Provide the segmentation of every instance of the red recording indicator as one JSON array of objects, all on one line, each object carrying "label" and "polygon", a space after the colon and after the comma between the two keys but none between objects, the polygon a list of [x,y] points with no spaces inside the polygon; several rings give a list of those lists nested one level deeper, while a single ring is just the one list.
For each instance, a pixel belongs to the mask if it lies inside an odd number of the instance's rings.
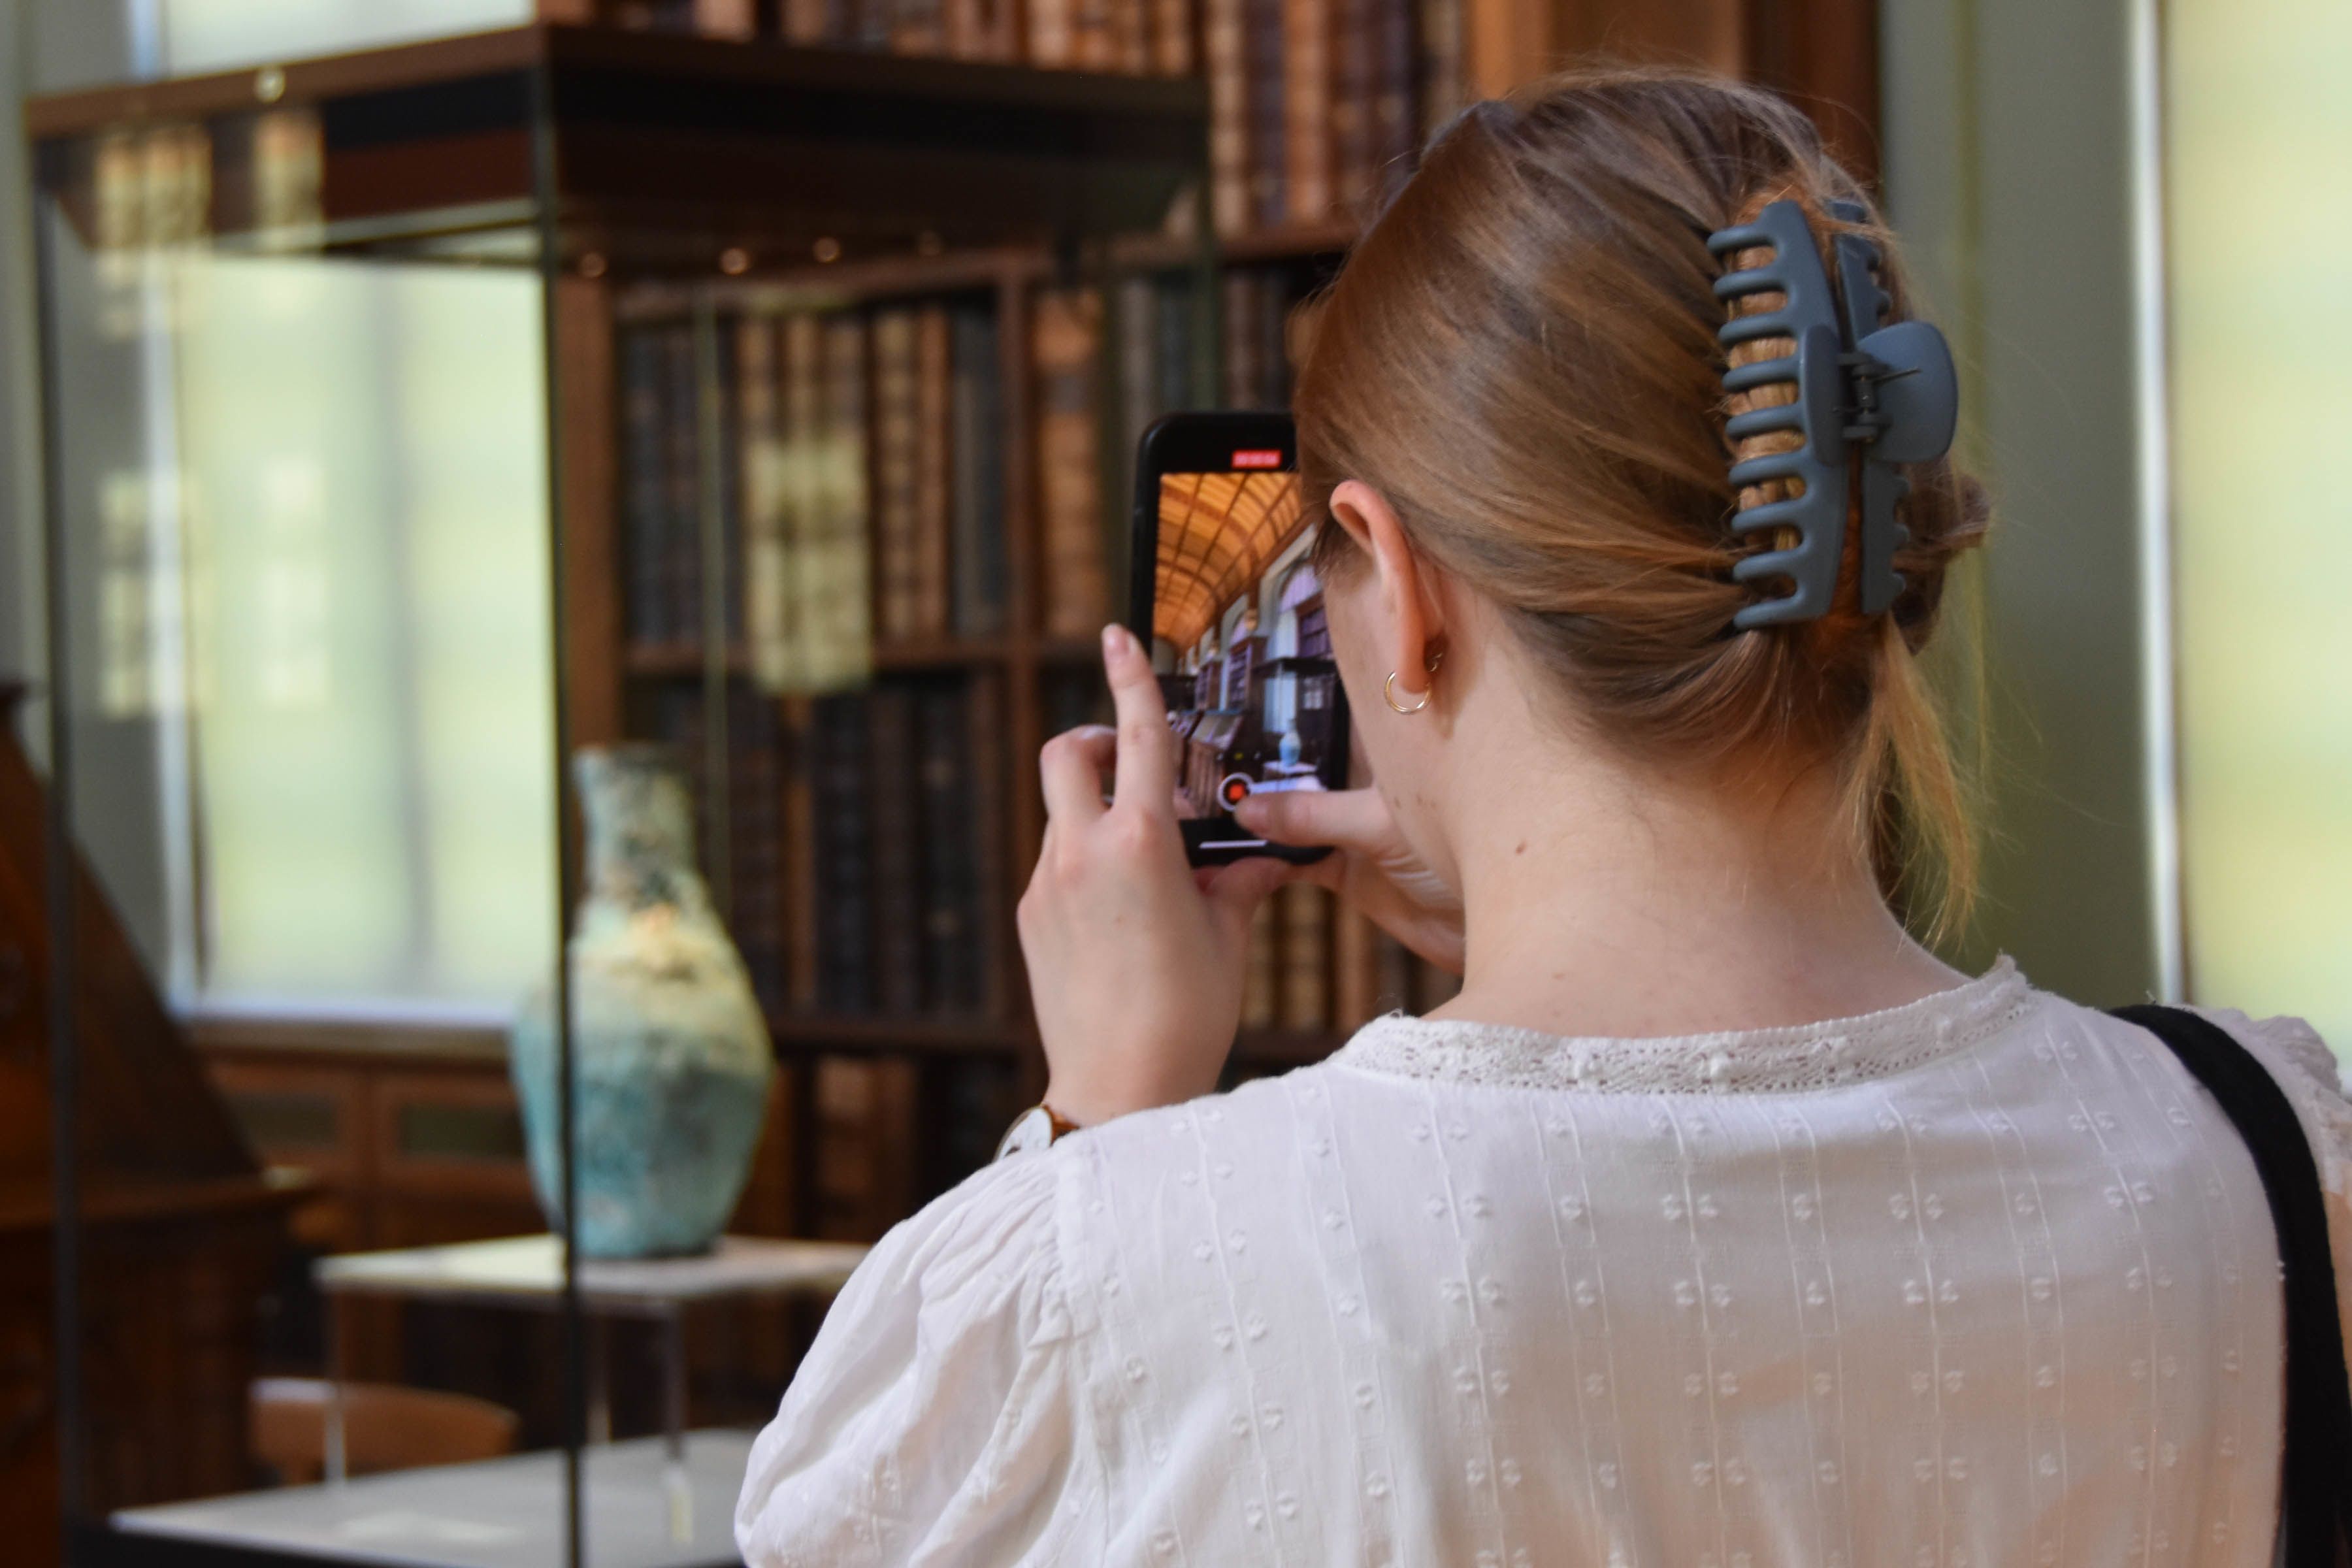
[{"label": "red recording indicator", "polygon": [[1276,469],[1282,466],[1282,453],[1276,449],[1240,449],[1233,452],[1230,466],[1233,469]]}]

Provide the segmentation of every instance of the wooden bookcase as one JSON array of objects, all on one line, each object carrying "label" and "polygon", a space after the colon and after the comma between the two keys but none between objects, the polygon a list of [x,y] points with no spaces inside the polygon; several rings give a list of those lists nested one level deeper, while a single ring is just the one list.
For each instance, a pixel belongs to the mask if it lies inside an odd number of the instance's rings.
[{"label": "wooden bookcase", "polygon": [[[1048,729],[1045,686],[1088,678],[1094,645],[1045,632],[1036,393],[1027,328],[1040,288],[1202,265],[1198,243],[1152,236],[1181,166],[1197,167],[1208,97],[1201,80],[1088,73],[621,29],[604,23],[656,16],[729,32],[757,24],[763,7],[544,0],[530,26],[286,67],[58,97],[27,110],[44,182],[85,225],[95,221],[86,163],[94,137],[124,128],[195,121],[233,127],[263,111],[309,107],[321,121],[320,247],[335,253],[546,266],[568,740],[576,746],[644,735],[648,693],[700,691],[716,705],[750,684],[750,654],[728,639],[633,639],[626,612],[618,334],[648,313],[735,310],[792,294],[846,310],[951,294],[992,302],[1003,357],[1000,468],[1008,588],[1002,632],[880,642],[872,651],[877,679],[987,674],[1004,693],[993,1008],[983,1016],[920,1016],[777,1007],[770,1027],[791,1078],[792,1220],[809,1223],[822,1062],[999,1063],[1012,1100],[1036,1090],[1042,1073],[1011,916],[1044,822],[1033,759]],[[1558,64],[1595,54],[1706,65],[1764,79],[1814,110],[1851,161],[1874,166],[1874,12],[1859,0],[1458,0],[1460,95],[1502,91]],[[1236,1045],[1239,1071],[1265,1071],[1317,1058],[1385,998],[1366,980],[1368,930],[1334,921],[1330,1028],[1252,1027]],[[1216,266],[1328,273],[1357,232],[1358,216],[1234,229],[1216,237]],[[214,229],[224,236],[252,221],[254,192],[234,179],[215,180]],[[1116,237],[1076,249],[1041,237],[1056,229]],[[1106,476],[1118,471],[1116,420],[1101,416]],[[927,1184],[900,1174],[877,1188],[908,1202]],[[553,164],[557,199],[538,213],[543,158]],[[299,1066],[301,1046],[280,1038],[270,1059]],[[937,1147],[943,1129],[918,1124],[908,1142]]]}]

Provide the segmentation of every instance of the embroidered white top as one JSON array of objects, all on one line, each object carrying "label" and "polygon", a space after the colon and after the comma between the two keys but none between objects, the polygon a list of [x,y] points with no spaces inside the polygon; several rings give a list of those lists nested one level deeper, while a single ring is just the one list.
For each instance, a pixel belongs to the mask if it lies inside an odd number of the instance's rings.
[{"label": "embroidered white top", "polygon": [[[888,1563],[1654,1565],[1991,1568],[2002,1564],[2267,1564],[2276,1527],[2282,1297],[2262,1188],[2232,1128],[2161,1044],[2133,1027],[2030,987],[2006,962],[1968,985],[1890,1012],[1811,1026],[1666,1040],[1571,1039],[1398,1016],[1374,1022],[1327,1064],[1091,1130],[980,1173],[891,1233],[848,1285],[750,1463],[737,1522],[754,1568]],[[2352,1258],[2352,1121],[2326,1049],[2300,1022],[2218,1015],[2286,1084],[2321,1159],[2340,1260]]]}]

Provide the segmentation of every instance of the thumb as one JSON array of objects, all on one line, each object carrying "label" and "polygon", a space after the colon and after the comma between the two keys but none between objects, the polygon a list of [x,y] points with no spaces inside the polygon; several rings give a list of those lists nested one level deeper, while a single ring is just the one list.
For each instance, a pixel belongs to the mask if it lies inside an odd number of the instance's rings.
[{"label": "thumb", "polygon": [[1368,851],[1381,840],[1389,822],[1387,809],[1373,789],[1366,788],[1338,792],[1288,791],[1251,794],[1234,805],[1233,815],[1244,828],[1273,842],[1299,846],[1332,846]]},{"label": "thumb", "polygon": [[1218,918],[1234,932],[1244,931],[1258,904],[1296,876],[1297,868],[1286,862],[1270,858],[1251,858],[1218,868],[1208,878],[1203,892]]}]

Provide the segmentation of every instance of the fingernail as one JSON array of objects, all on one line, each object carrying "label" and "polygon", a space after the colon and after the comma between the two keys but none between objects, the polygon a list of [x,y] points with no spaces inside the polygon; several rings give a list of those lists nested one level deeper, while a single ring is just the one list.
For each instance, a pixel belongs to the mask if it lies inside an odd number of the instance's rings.
[{"label": "fingernail", "polygon": [[1117,657],[1125,651],[1129,637],[1126,628],[1115,622],[1103,627],[1102,641],[1104,651],[1107,657]]}]

